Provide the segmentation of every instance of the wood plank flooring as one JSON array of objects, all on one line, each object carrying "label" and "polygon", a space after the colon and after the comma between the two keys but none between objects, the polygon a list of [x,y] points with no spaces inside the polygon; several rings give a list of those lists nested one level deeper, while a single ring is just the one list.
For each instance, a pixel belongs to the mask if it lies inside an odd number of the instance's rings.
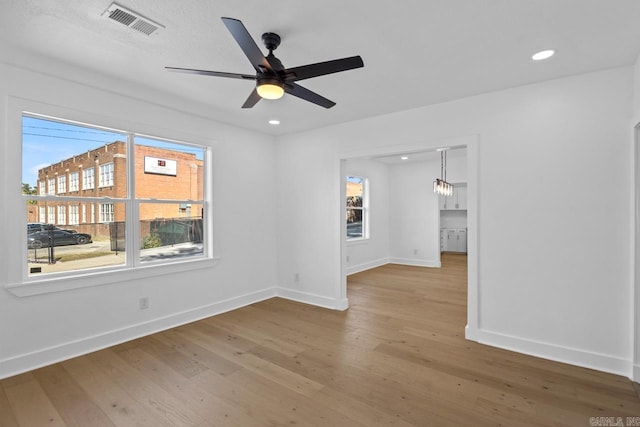
[{"label": "wood plank flooring", "polygon": [[331,311],[281,299],[274,299],[0,381],[0,426],[91,426],[385,426],[590,426],[591,417],[640,417],[640,402],[629,379],[539,359],[466,341],[463,334],[466,321],[466,256],[446,254],[441,270],[391,265],[349,276],[348,291],[351,307],[345,312]]}]

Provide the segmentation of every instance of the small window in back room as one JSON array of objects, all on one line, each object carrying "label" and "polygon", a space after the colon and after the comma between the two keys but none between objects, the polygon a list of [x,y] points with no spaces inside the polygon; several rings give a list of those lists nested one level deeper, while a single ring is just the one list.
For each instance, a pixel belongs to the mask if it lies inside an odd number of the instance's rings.
[{"label": "small window in back room", "polygon": [[353,176],[347,176],[346,181],[346,235],[348,240],[368,238],[367,228],[368,229],[367,219],[368,217],[368,209],[367,190],[366,185],[367,181],[365,178]]}]

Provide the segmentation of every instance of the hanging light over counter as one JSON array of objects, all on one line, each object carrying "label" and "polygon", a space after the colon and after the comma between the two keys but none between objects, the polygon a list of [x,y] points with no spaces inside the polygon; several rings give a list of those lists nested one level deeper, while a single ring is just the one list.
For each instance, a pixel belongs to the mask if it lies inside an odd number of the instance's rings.
[{"label": "hanging light over counter", "polygon": [[454,186],[446,181],[446,149],[440,149],[441,157],[441,173],[440,178],[436,178],[433,183],[433,190],[435,194],[446,196],[452,196]]}]

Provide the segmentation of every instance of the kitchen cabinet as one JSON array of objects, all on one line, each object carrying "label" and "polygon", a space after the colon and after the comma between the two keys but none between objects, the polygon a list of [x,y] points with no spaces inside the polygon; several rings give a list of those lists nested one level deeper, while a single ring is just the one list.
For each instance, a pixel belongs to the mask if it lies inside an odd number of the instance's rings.
[{"label": "kitchen cabinet", "polygon": [[440,210],[467,210],[467,189],[466,184],[454,184],[454,188],[453,195],[448,197],[444,196],[439,196],[439,206]]},{"label": "kitchen cabinet", "polygon": [[441,252],[452,252],[467,253],[467,232],[466,228],[445,228],[441,230]]}]

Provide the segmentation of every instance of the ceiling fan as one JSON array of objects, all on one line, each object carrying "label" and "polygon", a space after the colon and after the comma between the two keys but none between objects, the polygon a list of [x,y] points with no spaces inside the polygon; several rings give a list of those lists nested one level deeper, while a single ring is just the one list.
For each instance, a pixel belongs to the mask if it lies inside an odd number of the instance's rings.
[{"label": "ceiling fan", "polygon": [[289,94],[323,107],[330,108],[334,106],[334,102],[295,83],[301,80],[362,67],[364,66],[361,56],[356,56],[290,68],[285,68],[279,59],[273,55],[273,51],[280,45],[281,39],[278,34],[268,32],[262,35],[263,42],[270,53],[265,57],[258,47],[241,21],[233,18],[221,17],[223,22],[247,57],[256,71],[255,75],[233,73],[173,67],[164,67],[169,71],[257,81],[256,86],[241,108],[252,108],[261,98],[270,99],[277,99],[283,96],[285,92]]}]

